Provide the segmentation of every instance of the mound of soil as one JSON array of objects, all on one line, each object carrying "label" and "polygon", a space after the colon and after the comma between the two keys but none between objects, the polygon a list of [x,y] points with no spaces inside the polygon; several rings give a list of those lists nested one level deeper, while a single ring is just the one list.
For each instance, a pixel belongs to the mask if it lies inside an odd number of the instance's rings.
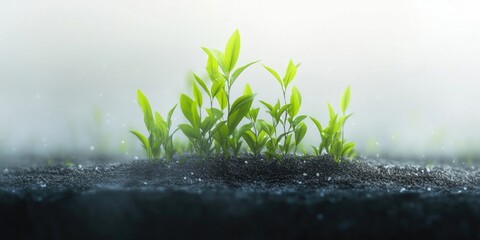
[{"label": "mound of soil", "polygon": [[183,156],[169,163],[140,161],[119,164],[83,167],[56,167],[3,169],[0,175],[0,239],[44,238],[49,239],[134,239],[151,238],[174,239],[318,239],[323,238],[336,239],[368,238],[373,239],[417,237],[429,238],[464,239],[480,238],[480,175],[478,171],[447,168],[430,168],[411,166],[394,166],[355,161],[338,164],[327,157],[292,157],[280,162],[266,160],[260,157],[246,156],[234,159],[198,159],[192,156]]}]

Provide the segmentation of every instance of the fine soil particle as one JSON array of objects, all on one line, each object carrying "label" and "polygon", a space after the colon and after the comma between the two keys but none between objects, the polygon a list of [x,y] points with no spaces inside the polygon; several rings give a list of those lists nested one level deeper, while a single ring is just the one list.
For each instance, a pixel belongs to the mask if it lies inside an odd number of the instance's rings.
[{"label": "fine soil particle", "polygon": [[119,164],[85,167],[55,167],[3,169],[0,175],[0,239],[93,239],[140,239],[151,238],[174,239],[340,239],[364,238],[374,239],[415,237],[445,239],[465,239],[480,238],[480,176],[477,171],[456,169],[383,165],[357,161],[338,164],[327,157],[287,157],[281,162],[267,160],[260,157],[244,156],[234,159],[199,159],[192,156],[181,156],[170,163],[141,161]]}]

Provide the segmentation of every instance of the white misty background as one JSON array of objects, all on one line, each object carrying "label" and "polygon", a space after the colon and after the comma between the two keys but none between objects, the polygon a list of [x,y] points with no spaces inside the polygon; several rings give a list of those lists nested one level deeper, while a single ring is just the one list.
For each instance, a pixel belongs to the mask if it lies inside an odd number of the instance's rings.
[{"label": "white misty background", "polygon": [[[457,155],[478,151],[480,136],[479,84],[480,68],[480,1],[306,1],[256,1],[252,0],[168,1],[99,0],[67,1],[56,0],[36,1],[2,0],[0,6],[0,149],[2,154],[65,152],[117,153],[142,156],[140,145],[128,132],[129,128],[144,131],[142,116],[136,102],[136,89],[141,89],[149,97],[154,108],[164,114],[176,103],[181,92],[191,93],[187,81],[190,70],[203,75],[206,58],[200,46],[222,49],[230,34],[237,28],[241,31],[242,45],[239,64],[259,60],[283,73],[289,59],[302,63],[294,83],[303,94],[302,112],[326,121],[326,101],[338,106],[339,95],[348,84],[352,87],[351,111],[355,113],[346,127],[346,137],[356,142],[359,150],[367,154],[426,154]],[[260,99],[274,100],[281,92],[275,80],[258,64],[248,70],[235,84],[240,89],[249,82]],[[315,128],[310,127],[308,141],[315,143],[319,139]]]}]

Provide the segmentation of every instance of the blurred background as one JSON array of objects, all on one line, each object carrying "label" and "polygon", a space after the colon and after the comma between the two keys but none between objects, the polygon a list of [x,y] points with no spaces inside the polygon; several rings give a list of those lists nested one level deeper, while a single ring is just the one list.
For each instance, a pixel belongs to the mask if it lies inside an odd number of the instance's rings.
[{"label": "blurred background", "polygon": [[[138,129],[145,132],[141,113],[136,101],[136,90],[141,89],[149,97],[154,109],[164,114],[177,102],[180,92],[190,93],[189,78],[192,71],[203,75],[206,57],[200,46],[222,49],[231,33],[238,28],[242,37],[242,47],[238,64],[259,60],[283,73],[289,59],[302,63],[294,83],[303,94],[302,112],[313,115],[325,122],[327,118],[326,101],[336,106],[341,93],[348,84],[353,88],[350,111],[355,113],[346,126],[346,136],[357,143],[357,150],[365,156],[438,156],[454,159],[463,155],[473,158],[479,154],[480,140],[479,80],[480,69],[480,2],[472,0],[461,1],[431,0],[422,1],[344,0],[339,1],[229,0],[174,1],[156,0],[105,0],[63,1],[2,0],[0,4],[0,126],[0,155],[5,156],[0,161],[30,154],[34,156],[62,154],[66,156],[106,154],[122,156],[128,159],[144,158],[140,145],[127,130]],[[258,64],[248,69],[236,83],[240,90],[248,82],[261,99],[272,101],[282,94],[274,79]],[[307,141],[315,145],[318,140],[317,130],[311,126]],[[183,121],[180,115],[176,115],[176,124]]]}]

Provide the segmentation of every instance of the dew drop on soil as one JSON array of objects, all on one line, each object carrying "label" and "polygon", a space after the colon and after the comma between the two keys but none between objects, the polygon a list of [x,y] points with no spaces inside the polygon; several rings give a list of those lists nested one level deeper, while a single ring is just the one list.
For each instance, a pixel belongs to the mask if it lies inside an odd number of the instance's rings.
[{"label": "dew drop on soil", "polygon": [[77,166],[79,167],[77,168],[80,168],[81,170],[82,166],[81,164]]},{"label": "dew drop on soil", "polygon": [[431,191],[431,187],[429,187],[428,186],[427,191]]},{"label": "dew drop on soil", "polygon": [[246,161],[243,163],[248,164],[248,161]]},{"label": "dew drop on soil", "polygon": [[405,188],[401,188],[400,191],[400,193],[402,193],[406,191],[406,189]]},{"label": "dew drop on soil", "polygon": [[8,167],[7,169],[6,167],[3,171],[4,173],[8,173],[9,171]]},{"label": "dew drop on soil", "polygon": [[318,173],[316,173],[316,176],[319,177],[321,175]]},{"label": "dew drop on soil", "polygon": [[148,185],[148,183],[147,182],[143,182],[144,185]]},{"label": "dew drop on soil", "polygon": [[330,181],[331,180],[331,176],[330,178],[329,176],[327,180]]},{"label": "dew drop on soil", "polygon": [[186,180],[188,178],[184,176],[183,179]]},{"label": "dew drop on soil", "polygon": [[193,171],[192,173],[191,171],[191,175],[194,175]]},{"label": "dew drop on soil", "polygon": [[307,173],[303,173],[303,176],[307,176]]},{"label": "dew drop on soil", "polygon": [[138,156],[134,156],[134,159],[137,160],[138,160]]},{"label": "dew drop on soil", "polygon": [[463,190],[466,191],[467,189],[467,187],[464,187]]},{"label": "dew drop on soil", "polygon": [[200,178],[197,180],[201,182],[203,180]]}]

